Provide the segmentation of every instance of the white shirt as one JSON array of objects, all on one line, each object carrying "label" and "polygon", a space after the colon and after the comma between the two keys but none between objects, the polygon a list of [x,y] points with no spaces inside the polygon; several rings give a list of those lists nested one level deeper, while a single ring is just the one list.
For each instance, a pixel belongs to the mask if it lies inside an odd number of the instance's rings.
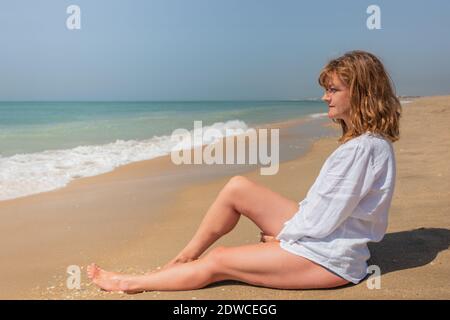
[{"label": "white shirt", "polygon": [[286,221],[283,228],[276,238],[280,240],[280,245],[283,249],[311,260],[334,272],[350,282],[357,283],[367,275],[367,260],[371,257],[367,246],[367,242],[379,242],[383,237],[387,228],[388,214],[395,186],[396,168],[394,151],[391,142],[378,135],[367,132],[342,144],[330,155],[324,164],[316,180],[308,192],[305,199],[299,202],[299,211],[290,219]]}]

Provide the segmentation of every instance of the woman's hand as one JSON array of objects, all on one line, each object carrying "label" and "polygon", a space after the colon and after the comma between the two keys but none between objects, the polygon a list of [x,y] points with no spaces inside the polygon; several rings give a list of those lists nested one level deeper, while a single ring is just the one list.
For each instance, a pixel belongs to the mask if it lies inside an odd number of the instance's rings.
[{"label": "woman's hand", "polygon": [[260,242],[266,243],[267,242],[279,242],[279,240],[275,238],[277,237],[267,235],[262,232],[260,232]]}]

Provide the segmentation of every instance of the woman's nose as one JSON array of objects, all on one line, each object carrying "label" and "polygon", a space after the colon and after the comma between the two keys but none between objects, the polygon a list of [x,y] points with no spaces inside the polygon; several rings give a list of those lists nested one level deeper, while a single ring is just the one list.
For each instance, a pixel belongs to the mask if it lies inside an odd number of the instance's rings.
[{"label": "woman's nose", "polygon": [[325,92],[322,98],[322,102],[323,101],[327,102],[330,101],[330,97],[329,97],[328,93]]}]

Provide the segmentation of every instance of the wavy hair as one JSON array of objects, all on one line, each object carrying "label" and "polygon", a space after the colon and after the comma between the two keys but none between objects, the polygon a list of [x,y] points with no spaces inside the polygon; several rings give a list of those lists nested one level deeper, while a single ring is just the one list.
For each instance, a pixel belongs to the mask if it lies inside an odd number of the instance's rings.
[{"label": "wavy hair", "polygon": [[341,119],[332,119],[334,123],[339,123],[342,129],[342,135],[338,141],[343,143],[368,131],[378,134],[392,142],[398,141],[400,135],[399,128],[399,122],[401,114],[401,105],[399,100],[395,93],[394,85],[389,75],[385,69],[381,61],[373,54],[363,51],[351,51],[338,58],[331,60],[322,70],[318,79],[319,84],[326,89],[329,87],[333,74],[336,74],[349,89],[350,93],[350,116],[351,128],[347,128],[345,122]]}]

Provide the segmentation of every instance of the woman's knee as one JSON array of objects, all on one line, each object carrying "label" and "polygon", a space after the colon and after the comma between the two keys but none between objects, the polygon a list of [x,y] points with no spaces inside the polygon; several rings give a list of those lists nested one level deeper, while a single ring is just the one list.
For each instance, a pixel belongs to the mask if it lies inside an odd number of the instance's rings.
[{"label": "woman's knee", "polygon": [[224,265],[224,259],[225,255],[228,250],[228,248],[223,246],[220,246],[213,248],[205,257],[213,268],[216,269],[221,269]]},{"label": "woman's knee", "polygon": [[209,281],[209,283],[226,280],[229,279],[229,274],[226,261],[226,258],[229,248],[220,246],[213,249],[205,256],[204,261],[205,263]]},{"label": "woman's knee", "polygon": [[248,181],[248,178],[247,178],[243,176],[238,175],[231,177],[226,185],[227,188],[232,189],[236,188],[240,188],[245,185]]},{"label": "woman's knee", "polygon": [[248,190],[250,187],[252,183],[249,179],[243,176],[241,176],[237,175],[232,177],[225,186],[224,188],[227,194],[233,197],[233,198],[238,197],[241,195],[244,190]]},{"label": "woman's knee", "polygon": [[218,246],[212,249],[207,253],[207,257],[211,260],[215,260],[221,257],[223,254],[227,249],[226,247],[222,246]]}]

